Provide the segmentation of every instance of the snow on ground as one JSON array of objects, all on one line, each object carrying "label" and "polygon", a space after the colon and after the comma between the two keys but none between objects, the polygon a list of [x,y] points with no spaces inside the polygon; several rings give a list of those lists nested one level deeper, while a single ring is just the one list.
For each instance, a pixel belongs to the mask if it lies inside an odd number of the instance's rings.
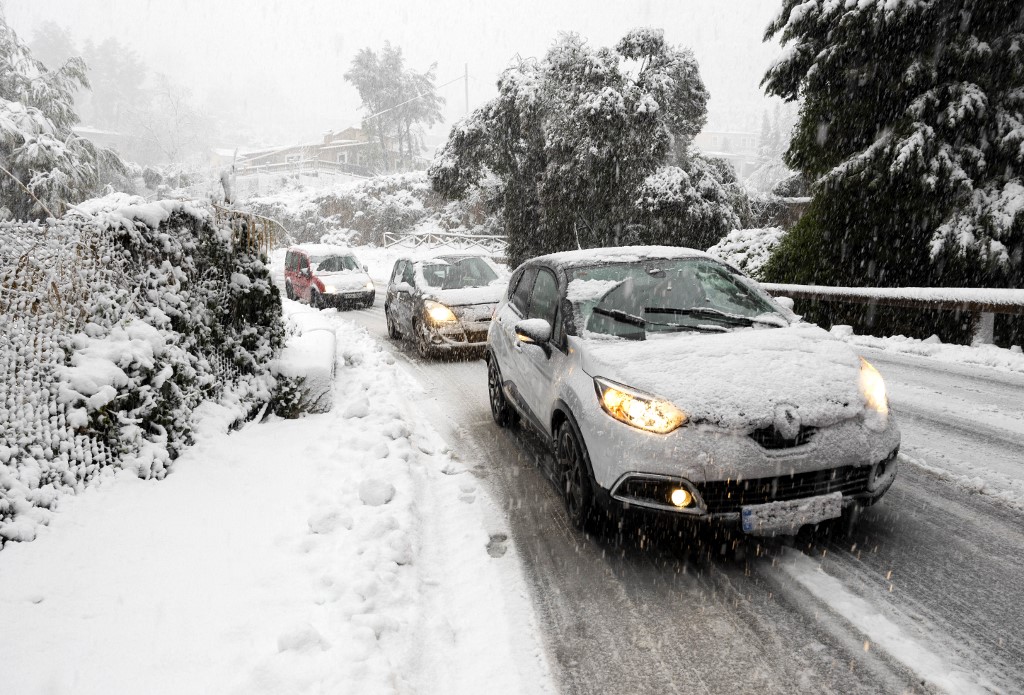
[{"label": "snow on ground", "polygon": [[165,481],[147,481],[123,472],[67,500],[35,542],[9,545],[0,556],[0,613],[7,628],[0,633],[4,691],[14,693],[398,693],[553,692],[516,554],[501,517],[471,474],[448,455],[446,446],[408,400],[416,385],[363,329],[345,321],[337,332],[337,375],[332,412],[293,420],[272,419],[229,435],[223,433],[232,418],[225,409],[206,403],[199,412],[196,445],[186,451]]},{"label": "snow on ground", "polygon": [[853,345],[857,346],[902,353],[933,359],[944,363],[977,365],[1002,371],[1024,373],[1024,354],[1019,347],[1006,349],[993,345],[969,346],[943,343],[936,337],[923,340],[902,336],[878,337],[858,335],[853,334],[849,326],[837,325],[832,327],[832,333]]}]

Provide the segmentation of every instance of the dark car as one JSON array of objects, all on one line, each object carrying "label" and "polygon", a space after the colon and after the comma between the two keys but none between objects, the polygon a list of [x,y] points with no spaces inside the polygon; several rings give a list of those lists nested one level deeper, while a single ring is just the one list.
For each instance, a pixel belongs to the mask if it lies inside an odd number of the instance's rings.
[{"label": "dark car", "polygon": [[394,339],[406,339],[414,341],[420,355],[426,357],[440,352],[458,350],[483,350],[486,345],[487,333],[493,313],[507,286],[507,281],[499,267],[488,258],[476,255],[447,255],[425,260],[402,258],[395,263],[387,288],[385,311],[389,335]]}]

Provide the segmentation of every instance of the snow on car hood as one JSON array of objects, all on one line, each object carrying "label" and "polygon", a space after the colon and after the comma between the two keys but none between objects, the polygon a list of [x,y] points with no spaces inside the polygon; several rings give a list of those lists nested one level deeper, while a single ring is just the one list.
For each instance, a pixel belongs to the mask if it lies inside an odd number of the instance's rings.
[{"label": "snow on car hood", "polygon": [[440,290],[432,288],[426,293],[427,297],[432,298],[450,307],[477,304],[497,304],[501,299],[507,287],[507,282],[498,280],[488,285],[478,287]]},{"label": "snow on car hood", "polygon": [[351,270],[331,272],[318,272],[317,277],[326,286],[332,287],[339,291],[348,291],[365,289],[366,285],[370,280],[369,276],[363,271]]},{"label": "snow on car hood", "polygon": [[853,350],[814,324],[795,324],[785,328],[739,330],[718,334],[683,333],[657,334],[644,341],[587,339],[581,342],[584,371],[593,376],[601,376],[667,399],[688,413],[691,420],[733,429],[751,430],[773,424],[779,406],[794,406],[803,425],[826,426],[861,413],[865,403],[859,389],[859,359]]}]

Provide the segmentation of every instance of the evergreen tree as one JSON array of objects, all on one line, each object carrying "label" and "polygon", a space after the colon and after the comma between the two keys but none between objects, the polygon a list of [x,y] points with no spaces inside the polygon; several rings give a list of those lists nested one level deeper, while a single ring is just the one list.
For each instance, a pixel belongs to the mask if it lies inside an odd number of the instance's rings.
[{"label": "evergreen tree", "polygon": [[125,167],[114,154],[96,147],[89,141],[74,134],[72,128],[79,121],[73,105],[77,90],[89,87],[84,60],[70,57],[60,68],[50,70],[32,55],[31,50],[14,34],[0,10],[0,168],[0,218],[13,217],[17,219],[42,218],[49,213],[60,215],[70,205],[81,201],[93,193],[100,182],[100,169],[123,171]]},{"label": "evergreen tree", "polygon": [[767,28],[766,39],[778,36],[786,46],[783,56],[767,73],[763,82],[767,92],[790,100],[803,99],[800,116],[785,161],[817,184],[811,210],[779,248],[765,274],[789,281],[862,285],[949,284],[1022,286],[1024,280],[1024,7],[1019,0],[863,0],[856,2],[784,0],[779,17]]},{"label": "evergreen tree", "polygon": [[521,61],[504,72],[498,82],[498,96],[453,127],[449,139],[429,173],[434,189],[448,197],[461,198],[490,172],[500,179],[499,205],[509,243],[509,259],[515,264],[533,255],[583,246],[618,245],[624,243],[714,243],[735,216],[723,187],[735,182],[735,174],[705,160],[691,148],[692,139],[705,124],[707,94],[691,51],[666,44],[661,30],[637,29],[626,35],[614,48],[592,48],[577,34],[562,34],[542,61]]}]

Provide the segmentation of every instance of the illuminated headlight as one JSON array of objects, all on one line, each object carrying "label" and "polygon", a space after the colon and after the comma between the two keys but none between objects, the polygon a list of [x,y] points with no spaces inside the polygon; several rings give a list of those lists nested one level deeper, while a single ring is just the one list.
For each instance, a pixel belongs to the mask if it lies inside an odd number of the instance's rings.
[{"label": "illuminated headlight", "polygon": [[374,289],[374,285],[372,281],[373,280],[368,280],[365,285],[365,289],[368,290],[372,290]]},{"label": "illuminated headlight", "polygon": [[338,290],[337,289],[337,288],[333,286],[325,285],[324,289],[324,293],[327,294],[336,294]]},{"label": "illuminated headlight", "polygon": [[884,380],[876,368],[863,358],[860,358],[861,365],[860,374],[860,390],[865,399],[867,407],[883,415],[888,415],[889,407]]},{"label": "illuminated headlight", "polygon": [[687,415],[670,402],[637,392],[624,386],[595,377],[595,385],[602,408],[612,417],[628,425],[647,431],[666,435],[687,422]]},{"label": "illuminated headlight", "polygon": [[457,321],[456,315],[446,306],[436,301],[428,300],[424,302],[424,307],[429,318],[436,323],[445,323]]}]

